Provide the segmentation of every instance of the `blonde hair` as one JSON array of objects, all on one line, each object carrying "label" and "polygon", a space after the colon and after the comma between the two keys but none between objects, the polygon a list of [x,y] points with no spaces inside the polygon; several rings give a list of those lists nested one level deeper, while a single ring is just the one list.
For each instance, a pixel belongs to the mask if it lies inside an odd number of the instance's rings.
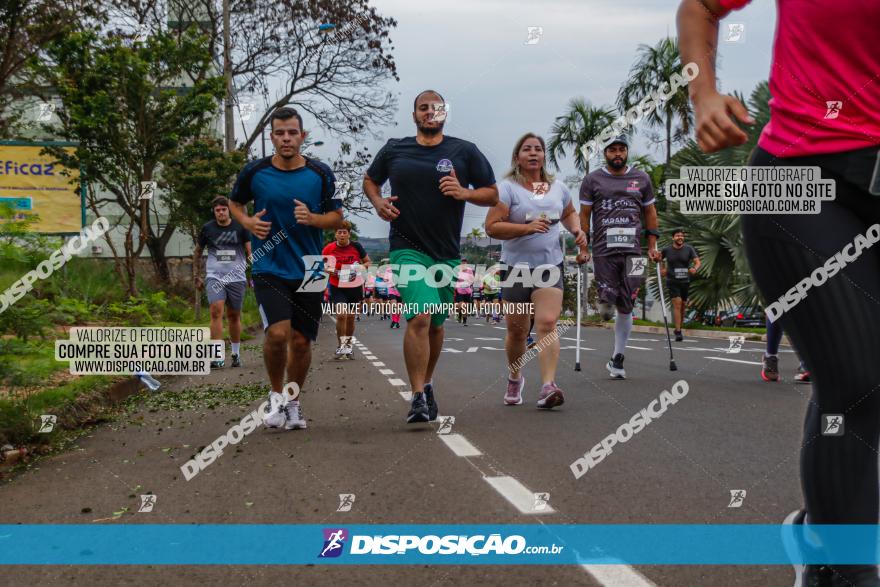
[{"label": "blonde hair", "polygon": [[[531,138],[537,139],[541,145],[542,151],[546,152],[545,142],[543,138],[533,133],[529,132],[518,139],[513,150],[510,170],[505,174],[505,178],[511,179],[521,184],[526,184],[526,179],[522,174],[517,161],[519,153],[525,141]],[[541,181],[552,184],[555,177],[547,171],[546,166],[546,155],[540,171]]]}]

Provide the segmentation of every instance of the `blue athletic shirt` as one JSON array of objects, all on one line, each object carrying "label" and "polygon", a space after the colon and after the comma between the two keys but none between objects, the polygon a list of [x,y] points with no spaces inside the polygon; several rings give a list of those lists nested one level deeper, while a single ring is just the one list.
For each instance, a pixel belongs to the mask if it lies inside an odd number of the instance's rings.
[{"label": "blue athletic shirt", "polygon": [[244,205],[254,201],[254,214],[264,209],[268,211],[261,219],[272,223],[269,234],[265,240],[259,239],[255,234],[251,234],[253,262],[252,275],[271,274],[288,280],[302,280],[305,274],[304,255],[316,256],[316,259],[307,259],[311,270],[313,261],[321,259],[323,229],[298,224],[294,218],[295,199],[305,203],[312,213],[321,214],[342,208],[342,199],[332,199],[335,192],[335,178],[331,169],[322,162],[306,158],[306,166],[293,170],[281,170],[274,166],[271,156],[250,163],[240,172],[232,190],[231,200]]}]

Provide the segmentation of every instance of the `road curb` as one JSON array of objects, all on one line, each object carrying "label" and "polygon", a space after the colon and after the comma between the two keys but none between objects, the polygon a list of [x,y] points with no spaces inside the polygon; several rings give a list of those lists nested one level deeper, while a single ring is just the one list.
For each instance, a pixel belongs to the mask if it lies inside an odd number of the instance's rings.
[{"label": "road curb", "polygon": [[[683,329],[682,334],[687,337],[699,337],[721,339],[727,339],[731,336],[744,336],[747,341],[755,341],[766,342],[766,335],[762,335],[751,333],[746,333],[730,331]],[[649,333],[656,334],[665,334],[665,328],[654,326],[634,325],[632,328],[633,332]],[[792,345],[787,336],[783,336],[783,344]],[[613,323],[603,324],[602,328],[613,329]]]}]

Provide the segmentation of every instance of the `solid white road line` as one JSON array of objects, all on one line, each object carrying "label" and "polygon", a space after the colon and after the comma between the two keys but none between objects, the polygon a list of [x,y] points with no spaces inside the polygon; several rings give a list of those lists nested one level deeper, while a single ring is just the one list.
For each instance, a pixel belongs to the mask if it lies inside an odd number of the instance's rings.
[{"label": "solid white road line", "polygon": [[471,457],[482,456],[482,453],[468,441],[465,437],[460,434],[441,434],[437,436],[453,451],[456,456],[463,457]]},{"label": "solid white road line", "polygon": [[751,365],[762,366],[761,362],[746,361],[742,360],[732,359],[720,357],[704,357],[705,359],[722,361],[738,363]]},{"label": "solid white road line", "polygon": [[499,476],[497,477],[484,477],[485,480],[509,502],[523,514],[551,514],[556,511],[548,504],[539,510],[535,510],[535,494],[527,488],[515,478],[508,476]]},{"label": "solid white road line", "polygon": [[475,337],[475,340],[492,341],[498,341],[503,340],[502,338],[494,337]]},{"label": "solid white road line", "polygon": [[654,349],[649,348],[634,346],[627,345],[626,348],[638,350],[651,351]]},{"label": "solid white road line", "polygon": [[580,566],[595,579],[603,585],[611,587],[656,587],[656,585],[632,567],[623,564],[619,565],[604,565],[584,564]]}]

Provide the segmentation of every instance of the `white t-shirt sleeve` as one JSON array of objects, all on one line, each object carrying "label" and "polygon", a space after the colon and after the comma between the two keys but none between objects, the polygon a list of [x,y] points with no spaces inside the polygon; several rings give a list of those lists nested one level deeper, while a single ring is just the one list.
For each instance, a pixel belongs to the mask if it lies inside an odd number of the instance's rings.
[{"label": "white t-shirt sleeve", "polygon": [[513,204],[513,199],[512,186],[510,182],[506,180],[504,180],[498,183],[499,201],[511,208]]},{"label": "white t-shirt sleeve", "polygon": [[557,180],[557,182],[560,187],[562,191],[562,202],[563,210],[571,203],[572,199],[570,190],[564,182]]}]

